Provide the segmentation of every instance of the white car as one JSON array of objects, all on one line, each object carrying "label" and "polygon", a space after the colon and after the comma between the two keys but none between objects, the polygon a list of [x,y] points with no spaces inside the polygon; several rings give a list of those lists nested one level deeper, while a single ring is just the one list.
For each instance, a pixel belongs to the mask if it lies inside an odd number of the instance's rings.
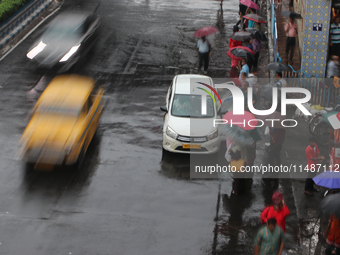
[{"label": "white car", "polygon": [[[217,127],[214,127],[214,120],[218,118],[215,102],[216,100],[211,97],[209,93],[214,96],[214,92],[209,87],[215,88],[211,78],[207,76],[187,74],[175,76],[169,88],[166,98],[166,105],[161,107],[161,110],[166,112],[164,117],[163,138],[163,149],[170,152],[181,153],[190,153],[209,154],[216,153],[220,147],[220,140]],[[206,107],[203,106],[206,102]]]}]

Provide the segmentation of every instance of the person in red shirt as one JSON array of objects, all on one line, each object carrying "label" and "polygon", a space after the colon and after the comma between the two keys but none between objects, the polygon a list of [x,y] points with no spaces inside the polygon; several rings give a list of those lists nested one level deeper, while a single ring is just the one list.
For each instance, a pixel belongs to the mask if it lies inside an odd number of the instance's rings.
[{"label": "person in red shirt", "polygon": [[283,232],[286,233],[286,228],[285,219],[290,213],[289,209],[288,208],[285,203],[282,193],[278,191],[275,191],[272,197],[273,206],[267,206],[263,211],[261,215],[261,222],[262,224],[266,223],[268,219],[273,218],[275,218],[277,222],[277,226],[281,227]]},{"label": "person in red shirt", "polygon": [[[242,41],[238,41],[230,38],[229,43],[229,48],[233,48],[239,46],[243,45],[242,44]],[[239,31],[239,27],[236,25],[234,25],[233,30],[233,34]]]},{"label": "person in red shirt", "polygon": [[319,164],[319,160],[324,160],[325,158],[324,157],[319,155],[319,151],[318,146],[317,146],[315,137],[310,137],[309,140],[309,145],[306,149],[305,152],[307,160],[308,176],[305,183],[305,194],[312,196],[312,191],[318,191],[318,190],[314,188],[314,182],[312,178],[311,179],[311,174],[315,173],[318,168],[319,167],[315,164]]}]

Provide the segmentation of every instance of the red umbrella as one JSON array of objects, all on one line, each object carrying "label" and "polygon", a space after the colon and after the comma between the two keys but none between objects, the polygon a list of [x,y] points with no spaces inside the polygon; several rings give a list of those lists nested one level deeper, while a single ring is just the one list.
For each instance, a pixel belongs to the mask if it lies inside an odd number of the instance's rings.
[{"label": "red umbrella", "polygon": [[[233,111],[227,112],[224,116],[223,119],[228,121],[227,124],[231,124],[237,126],[238,126],[245,130],[250,130],[254,129],[258,122],[253,114],[245,110],[243,115],[235,115],[234,116]],[[249,123],[250,124],[252,125],[250,127]]]},{"label": "red umbrella", "polygon": [[259,9],[258,5],[253,2],[254,1],[248,0],[241,0],[240,2],[241,4],[249,7],[250,8],[258,10]]},{"label": "red umbrella", "polygon": [[204,27],[197,30],[193,36],[196,37],[200,38],[201,37],[216,33],[219,30],[215,27],[209,26],[208,27]]},{"label": "red umbrella", "polygon": [[235,49],[240,49],[242,51],[246,51],[253,55],[255,54],[254,51],[253,51],[247,47],[242,46],[238,46],[236,47],[230,48],[228,52],[227,51],[227,55],[232,59],[237,60],[243,60],[241,59],[247,56],[247,54],[240,56],[236,56],[231,52],[232,50],[235,54]]},{"label": "red umbrella", "polygon": [[260,16],[256,14],[248,14],[244,16],[243,17],[243,18],[251,20],[258,23],[266,23],[265,19]]}]

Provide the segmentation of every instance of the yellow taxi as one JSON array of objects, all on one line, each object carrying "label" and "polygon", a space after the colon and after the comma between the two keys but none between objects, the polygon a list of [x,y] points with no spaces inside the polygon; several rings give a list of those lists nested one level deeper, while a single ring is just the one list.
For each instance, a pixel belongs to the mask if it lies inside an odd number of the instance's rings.
[{"label": "yellow taxi", "polygon": [[79,165],[84,157],[87,149],[97,129],[104,104],[103,94],[104,90],[102,87],[95,89],[95,81],[88,77],[77,75],[61,75],[54,78],[41,95],[34,108],[31,119],[24,132],[20,141],[21,145],[20,153],[21,157],[28,165],[32,166],[36,169],[41,167],[45,169],[46,167],[50,168],[56,165]]}]

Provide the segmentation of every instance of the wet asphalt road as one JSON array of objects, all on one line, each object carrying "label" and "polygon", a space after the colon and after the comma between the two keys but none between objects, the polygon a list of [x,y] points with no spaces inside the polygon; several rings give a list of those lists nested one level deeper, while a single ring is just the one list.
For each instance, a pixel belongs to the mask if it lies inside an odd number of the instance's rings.
[{"label": "wet asphalt road", "polygon": [[[52,172],[25,172],[23,163],[16,157],[20,137],[28,121],[30,109],[54,75],[37,72],[29,64],[25,56],[27,50],[45,24],[30,36],[0,63],[0,128],[0,163],[0,224],[2,228],[0,239],[0,253],[13,255],[72,254],[251,254],[253,237],[260,226],[259,216],[264,205],[268,204],[273,190],[279,188],[283,190],[292,215],[287,221],[287,249],[292,254],[299,252],[301,237],[291,180],[283,180],[279,182],[256,179],[244,197],[230,198],[231,180],[189,180],[188,157],[172,157],[162,162],[162,139],[163,113],[158,109],[164,102],[168,86],[175,74],[195,72],[197,61],[193,34],[199,27],[216,24],[220,8],[219,1],[106,1],[102,2],[97,12],[102,16],[101,34],[94,53],[71,71],[90,76],[106,89],[105,94],[106,106],[101,121],[98,134],[92,142],[81,170],[73,171],[62,169]],[[236,0],[223,2],[224,26],[213,40],[214,54],[211,60],[209,75],[215,78],[225,78],[230,64],[230,59],[226,57],[227,41],[237,17],[238,4]],[[76,8],[79,2],[82,8],[90,8],[91,2],[66,1],[60,11]],[[265,159],[264,145],[262,141],[259,145],[257,163]]]}]

